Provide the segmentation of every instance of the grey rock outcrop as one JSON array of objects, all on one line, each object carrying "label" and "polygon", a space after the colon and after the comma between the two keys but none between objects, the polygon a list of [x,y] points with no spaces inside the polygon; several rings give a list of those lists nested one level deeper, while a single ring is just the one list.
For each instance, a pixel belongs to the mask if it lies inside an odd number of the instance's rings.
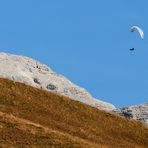
[{"label": "grey rock outcrop", "polygon": [[120,115],[128,118],[137,120],[142,122],[147,125],[148,125],[148,103],[144,103],[146,104],[132,106],[126,107],[120,108],[122,109],[117,109],[113,110],[113,112]]},{"label": "grey rock outcrop", "polygon": [[93,98],[85,89],[78,86],[73,83],[67,79],[63,76],[55,72],[50,68],[46,65],[42,64],[41,63],[37,61],[27,57],[9,54],[4,53],[0,53],[0,77],[6,78],[20,82],[36,87],[47,90],[48,91],[52,91],[69,97],[75,100],[79,101],[97,108],[110,111],[111,110],[115,109],[115,106],[109,103],[104,102],[100,100]]}]

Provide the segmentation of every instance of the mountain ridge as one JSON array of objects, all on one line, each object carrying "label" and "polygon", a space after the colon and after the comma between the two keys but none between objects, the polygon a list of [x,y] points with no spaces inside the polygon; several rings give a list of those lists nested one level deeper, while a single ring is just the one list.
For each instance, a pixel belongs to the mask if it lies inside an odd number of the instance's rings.
[{"label": "mountain ridge", "polygon": [[109,111],[128,118],[137,120],[141,121],[145,124],[148,125],[148,105],[142,104],[144,105],[139,105],[120,108],[117,109],[114,105],[100,100],[93,97],[88,91],[83,88],[80,87],[73,83],[61,74],[54,72],[51,68],[46,65],[39,62],[28,57],[20,55],[16,55],[4,53],[0,53],[0,76],[1,78],[5,78],[19,82],[21,82],[31,86],[43,89],[52,92],[58,93],[58,94],[67,96],[71,99],[82,102],[91,106],[104,110]]},{"label": "mountain ridge", "polygon": [[107,110],[111,110],[115,109],[115,106],[109,103],[101,101],[101,100],[93,98],[90,93],[88,93],[85,89],[78,86],[73,83],[65,77],[53,71],[50,67],[30,58],[23,56],[19,55],[15,55],[3,53],[0,53],[0,77],[2,77],[6,78],[20,82],[36,87],[41,88],[45,90],[56,92],[62,95],[68,96],[72,99],[77,100],[79,101],[101,109]]}]

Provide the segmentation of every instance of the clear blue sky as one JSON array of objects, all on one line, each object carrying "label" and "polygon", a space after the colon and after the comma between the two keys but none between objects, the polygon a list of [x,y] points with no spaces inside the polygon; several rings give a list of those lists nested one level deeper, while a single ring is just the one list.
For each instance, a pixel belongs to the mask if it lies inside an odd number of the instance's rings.
[{"label": "clear blue sky", "polygon": [[[0,2],[0,51],[9,53],[20,54],[34,58],[50,66],[55,71],[62,74],[67,77],[73,82],[87,89],[94,97],[99,98],[104,101],[110,102],[119,107],[129,105],[140,104],[148,101],[148,21],[148,1],[146,0],[98,0],[23,0],[5,0]],[[145,39],[141,40],[137,33],[130,33],[130,27],[133,25],[138,25],[145,31]],[[133,53],[128,50],[133,47],[136,49]]]}]

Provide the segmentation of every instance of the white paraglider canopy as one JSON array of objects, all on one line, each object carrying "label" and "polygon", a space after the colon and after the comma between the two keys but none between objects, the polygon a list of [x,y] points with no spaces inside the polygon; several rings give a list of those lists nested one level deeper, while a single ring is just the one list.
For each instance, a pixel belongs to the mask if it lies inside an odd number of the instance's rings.
[{"label": "white paraglider canopy", "polygon": [[136,26],[132,26],[131,28],[131,32],[134,32],[136,29],[140,35],[141,38],[144,39],[144,33],[142,29],[140,27]]}]

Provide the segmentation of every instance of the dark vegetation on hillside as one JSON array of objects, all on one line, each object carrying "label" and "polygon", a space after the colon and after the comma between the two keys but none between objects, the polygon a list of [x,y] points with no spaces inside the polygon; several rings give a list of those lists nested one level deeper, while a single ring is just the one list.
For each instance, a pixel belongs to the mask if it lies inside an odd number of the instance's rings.
[{"label": "dark vegetation on hillside", "polygon": [[114,147],[112,148],[121,147],[131,148],[138,147],[148,147],[148,128],[139,122],[129,120],[112,114],[104,111],[102,111],[84,104],[77,101],[72,100],[67,97],[62,96],[52,93],[48,92],[19,83],[5,79],[0,79],[0,147],[12,147],[10,146],[19,147],[28,147],[32,146],[58,148],[63,147],[67,148],[80,147],[84,148],[91,147],[89,148],[108,147]]}]

